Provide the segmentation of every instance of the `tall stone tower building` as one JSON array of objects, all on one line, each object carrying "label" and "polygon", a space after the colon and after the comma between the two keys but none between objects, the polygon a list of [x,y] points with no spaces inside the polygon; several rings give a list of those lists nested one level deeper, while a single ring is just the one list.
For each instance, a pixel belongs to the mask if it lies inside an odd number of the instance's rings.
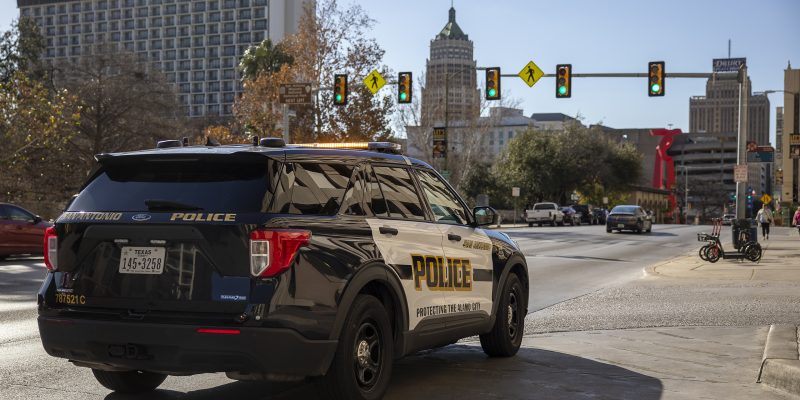
[{"label": "tall stone tower building", "polygon": [[473,43],[456,22],[456,10],[450,7],[448,22],[438,35],[430,43],[430,57],[426,62],[426,78],[425,87],[422,91],[421,108],[423,125],[445,126],[455,121],[461,121],[479,117],[479,92],[477,88],[476,65],[473,55],[474,47]]},{"label": "tall stone tower building", "polygon": [[[720,73],[706,82],[706,96],[693,96],[690,100],[690,132],[702,132],[714,134],[725,133],[734,133],[738,132],[739,86],[736,73]],[[748,98],[746,119],[747,135],[747,141],[754,141],[759,145],[767,145],[769,141],[770,112],[769,101],[765,94],[753,95],[751,91],[751,83],[748,76],[745,91]]]}]

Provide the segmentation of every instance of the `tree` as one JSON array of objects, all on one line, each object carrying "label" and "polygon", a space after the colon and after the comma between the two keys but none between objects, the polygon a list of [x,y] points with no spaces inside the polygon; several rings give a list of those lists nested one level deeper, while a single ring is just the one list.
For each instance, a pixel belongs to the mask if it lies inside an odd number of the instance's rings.
[{"label": "tree", "polygon": [[[468,177],[474,172],[482,174],[475,170],[486,164],[484,147],[486,137],[492,129],[500,124],[501,114],[491,112],[491,107],[506,108],[515,108],[520,103],[518,99],[506,97],[499,101],[488,102],[479,96],[476,88],[475,109],[466,118],[455,120],[448,117],[448,152],[446,160],[433,158],[433,135],[434,127],[444,126],[444,120],[439,120],[445,114],[446,104],[425,104],[424,109],[420,95],[414,96],[410,105],[401,107],[396,116],[397,129],[406,133],[408,147],[414,151],[414,155],[432,165],[441,171],[446,170],[449,174],[448,181],[459,190],[463,190]],[[414,91],[421,94],[425,88],[425,74],[421,73],[417,75]],[[473,178],[469,184],[475,183]]]},{"label": "tree", "polygon": [[33,19],[24,17],[12,23],[12,29],[4,32],[0,36],[0,82],[6,83],[13,79],[17,72],[21,71],[37,78],[41,78],[42,72],[40,57],[45,48],[45,41],[37,25]]},{"label": "tree", "polygon": [[284,51],[283,47],[280,43],[274,46],[270,39],[265,39],[260,43],[247,49],[240,60],[239,67],[244,81],[254,81],[263,73],[270,74],[278,72],[284,64],[293,64],[293,57]]},{"label": "tree", "polygon": [[528,130],[510,141],[505,151],[496,165],[493,172],[500,183],[510,187],[520,187],[523,197],[529,202],[553,201],[563,204],[567,203],[573,191],[579,191],[599,205],[602,196],[627,190],[631,184],[637,182],[639,177],[641,156],[632,146],[615,144],[603,137],[597,130],[586,128],[578,124],[566,126],[565,131],[557,132]]},{"label": "tree", "polygon": [[0,182],[0,197],[5,201],[31,206],[37,203],[35,209],[43,215],[53,216],[63,199],[67,198],[81,182],[70,182],[64,179],[64,174],[72,171],[74,164],[64,149],[78,129],[80,118],[80,109],[76,98],[64,90],[52,92],[39,82],[18,71],[6,82],[0,83],[0,140],[3,144],[3,150],[0,156],[0,169],[3,173]]},{"label": "tree", "polygon": [[[365,141],[377,139],[385,139],[391,136],[389,120],[394,105],[391,95],[373,95],[359,82],[375,68],[388,77],[390,70],[380,65],[384,52],[373,38],[369,37],[368,33],[374,22],[359,5],[341,7],[336,0],[321,0],[306,8],[300,20],[297,33],[286,38],[280,45],[293,60],[293,64],[282,64],[279,70],[266,71],[254,80],[246,83],[244,94],[235,107],[239,125],[254,127],[256,131],[265,134],[278,131],[274,127],[282,115],[277,103],[277,93],[280,83],[297,82],[308,82],[316,89],[311,105],[292,105],[295,116],[292,120],[290,139],[295,142],[318,142]],[[332,104],[332,93],[329,89],[335,73],[346,73],[350,79],[350,92],[347,106],[335,108]]]},{"label": "tree", "polygon": [[94,156],[99,153],[133,150],[152,147],[157,140],[182,137],[188,133],[174,89],[165,79],[162,73],[139,61],[134,54],[121,51],[110,45],[102,45],[94,48],[92,52],[66,65],[64,69],[56,71],[55,86],[65,88],[76,97],[82,106],[81,123],[76,135],[69,140],[68,146],[79,168],[87,170],[94,164]]}]

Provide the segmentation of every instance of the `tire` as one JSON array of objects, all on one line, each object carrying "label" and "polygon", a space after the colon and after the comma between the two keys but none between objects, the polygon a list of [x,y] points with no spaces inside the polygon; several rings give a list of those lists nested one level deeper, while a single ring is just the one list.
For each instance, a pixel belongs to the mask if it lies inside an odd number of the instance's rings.
[{"label": "tire", "polygon": [[526,308],[523,287],[517,275],[509,272],[504,284],[494,325],[491,331],[480,336],[481,347],[486,354],[491,357],[510,357],[516,354],[519,350],[524,332],[524,324]]},{"label": "tire", "polygon": [[538,228],[539,227],[542,227],[542,223],[537,223]]},{"label": "tire", "polygon": [[106,371],[95,369],[91,369],[97,381],[103,386],[115,392],[132,394],[148,392],[153,390],[163,383],[167,376],[162,374],[144,371]]},{"label": "tire", "polygon": [[550,222],[550,226],[552,227],[555,227],[556,225],[556,219],[555,218]]},{"label": "tire", "polygon": [[711,245],[708,249],[706,253],[706,257],[708,262],[715,263],[721,258],[721,252],[720,248],[716,245]]},{"label": "tire", "polygon": [[641,223],[638,223],[636,228],[635,231],[637,234],[641,234],[644,230],[643,227],[643,223],[639,222]]},{"label": "tire", "polygon": [[394,342],[389,316],[382,303],[373,296],[361,295],[354,300],[345,322],[333,361],[326,375],[321,378],[317,385],[321,396],[334,400],[376,400],[382,398],[388,387],[392,370]]},{"label": "tire", "polygon": [[3,261],[7,259],[8,257],[8,255],[0,255],[0,261]]},{"label": "tire", "polygon": [[709,249],[711,246],[710,244],[706,244],[699,249],[698,254],[702,261],[709,261],[708,258],[708,253]]},{"label": "tire", "polygon": [[606,232],[608,233],[612,233],[612,229],[610,227],[606,226]]},{"label": "tire", "polygon": [[533,225],[533,223],[532,222],[528,222],[528,227],[532,227]]},{"label": "tire", "polygon": [[746,246],[744,252],[746,258],[750,261],[754,262],[758,262],[761,258],[762,254],[762,249],[759,243],[750,242],[753,243]]}]

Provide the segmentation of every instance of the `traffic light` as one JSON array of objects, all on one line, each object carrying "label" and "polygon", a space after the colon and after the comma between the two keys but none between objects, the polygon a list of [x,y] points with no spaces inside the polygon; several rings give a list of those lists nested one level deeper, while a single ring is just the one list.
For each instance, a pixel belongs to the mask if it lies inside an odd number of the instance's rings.
[{"label": "traffic light", "polygon": [[489,68],[486,68],[486,77],[485,100],[499,100],[501,97],[501,87],[500,83],[501,73],[499,67],[493,67]]},{"label": "traffic light", "polygon": [[412,88],[413,84],[411,72],[400,72],[398,75],[398,103],[404,104],[411,103],[412,99]]},{"label": "traffic light", "polygon": [[650,62],[648,69],[649,78],[648,83],[648,95],[651,97],[660,96],[664,96],[665,92],[665,64],[662,60],[657,62]]},{"label": "traffic light", "polygon": [[333,101],[334,105],[341,106],[346,105],[347,101],[347,94],[348,90],[347,85],[347,75],[343,74],[335,74],[334,79],[334,97]]},{"label": "traffic light", "polygon": [[556,82],[556,98],[571,98],[571,80],[572,76],[571,69],[572,68],[571,64],[558,64],[556,68],[557,73]]}]

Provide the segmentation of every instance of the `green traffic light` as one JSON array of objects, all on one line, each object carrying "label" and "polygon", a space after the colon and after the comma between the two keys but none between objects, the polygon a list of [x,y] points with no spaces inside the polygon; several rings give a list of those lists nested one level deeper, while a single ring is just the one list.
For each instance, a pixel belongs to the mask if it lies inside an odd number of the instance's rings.
[{"label": "green traffic light", "polygon": [[563,95],[566,94],[567,90],[565,86],[559,86],[558,90],[559,94]]},{"label": "green traffic light", "polygon": [[403,92],[401,93],[400,94],[400,100],[406,100],[407,96],[408,95],[404,92]]},{"label": "green traffic light", "polygon": [[496,90],[494,89],[489,89],[488,93],[489,97],[495,97],[496,95]]},{"label": "green traffic light", "polygon": [[660,90],[660,85],[656,83],[651,85],[651,91],[655,93],[658,93]]},{"label": "green traffic light", "polygon": [[341,102],[342,100],[342,95],[340,94],[336,94],[335,98],[336,102]]}]

